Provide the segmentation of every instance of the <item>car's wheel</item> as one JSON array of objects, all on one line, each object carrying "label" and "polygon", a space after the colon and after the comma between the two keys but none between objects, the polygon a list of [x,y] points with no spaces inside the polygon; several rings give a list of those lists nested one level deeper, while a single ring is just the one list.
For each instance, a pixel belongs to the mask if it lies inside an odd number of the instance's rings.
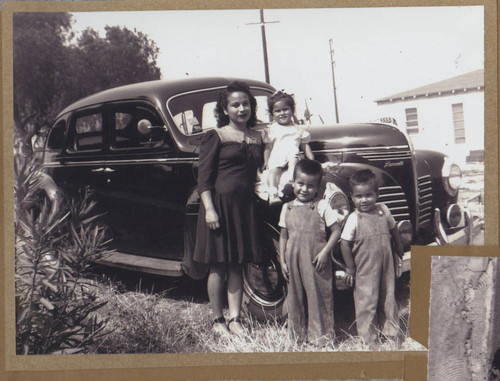
[{"label": "car's wheel", "polygon": [[244,266],[243,276],[244,286],[243,305],[250,315],[260,320],[266,320],[273,319],[278,321],[282,319],[287,315],[284,309],[284,303],[286,295],[286,282],[281,272],[278,257],[279,234],[277,230],[272,227],[268,226],[264,235],[264,249],[268,255],[269,261],[264,264],[248,264]]}]

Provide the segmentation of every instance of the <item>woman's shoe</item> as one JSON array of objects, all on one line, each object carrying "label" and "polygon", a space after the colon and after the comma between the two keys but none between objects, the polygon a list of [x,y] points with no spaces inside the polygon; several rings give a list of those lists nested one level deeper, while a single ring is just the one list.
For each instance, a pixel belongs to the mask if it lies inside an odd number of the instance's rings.
[{"label": "woman's shoe", "polygon": [[247,336],[247,332],[246,330],[241,323],[241,320],[239,316],[237,316],[232,318],[228,321],[227,328],[229,332],[241,337]]},{"label": "woman's shoe", "polygon": [[229,332],[228,328],[227,327],[225,318],[222,316],[215,319],[214,320],[212,324],[212,332],[216,334],[221,335],[228,334]]}]

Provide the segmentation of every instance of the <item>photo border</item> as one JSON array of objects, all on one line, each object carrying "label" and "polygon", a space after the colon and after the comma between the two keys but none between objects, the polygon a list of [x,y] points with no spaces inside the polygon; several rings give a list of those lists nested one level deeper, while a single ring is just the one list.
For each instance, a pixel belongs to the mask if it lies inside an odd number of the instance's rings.
[{"label": "photo border", "polygon": [[[13,204],[10,200],[13,193],[13,160],[12,149],[13,133],[11,129],[3,128],[2,140],[3,174],[2,178],[3,200],[1,237],[4,246],[0,253],[0,274],[4,274],[4,292],[0,294],[0,340],[6,340],[0,344],[0,378],[7,380],[67,380],[72,378],[101,380],[118,379],[136,380],[151,379],[314,379],[352,378],[403,378],[407,380],[426,379],[427,352],[335,352],[219,354],[176,354],[78,355],[52,356],[45,355],[23,356],[15,355],[14,281],[14,249]],[[13,86],[12,81],[12,12],[71,12],[94,11],[236,9],[317,8],[352,8],[422,6],[484,6],[485,45],[485,173],[485,244],[498,245],[499,238],[498,219],[498,116],[497,33],[498,5],[495,0],[475,1],[410,1],[365,1],[355,0],[305,1],[277,0],[270,4],[263,0],[249,0],[245,2],[208,0],[179,2],[173,0],[155,1],[113,2],[4,2],[0,24],[2,32],[2,111],[4,127],[12,125]],[[497,252],[498,248],[479,247],[412,247],[412,285],[417,284],[417,289],[412,288],[410,334],[412,338],[427,346],[430,279],[430,256],[435,255],[449,255],[490,256],[488,252]]]},{"label": "photo border", "polygon": [[444,246],[439,248],[426,246],[412,246],[412,256],[411,260],[412,274],[412,284],[418,285],[418,290],[415,290],[410,287],[410,292],[415,294],[411,299],[411,309],[416,312],[411,314],[410,321],[410,337],[428,347],[429,337],[429,332],[431,284],[431,267],[432,257],[437,256],[460,257],[483,257],[500,258],[500,246],[457,246],[453,247],[449,246]]}]

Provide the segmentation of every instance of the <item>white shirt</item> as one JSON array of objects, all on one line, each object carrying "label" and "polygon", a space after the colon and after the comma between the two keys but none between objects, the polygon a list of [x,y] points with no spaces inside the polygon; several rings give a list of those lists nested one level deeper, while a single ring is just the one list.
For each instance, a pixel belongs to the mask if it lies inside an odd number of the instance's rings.
[{"label": "white shirt", "polygon": [[[341,235],[341,239],[348,241],[354,241],[356,233],[357,224],[358,220],[358,214],[353,212],[348,217],[344,227]],[[397,225],[394,219],[386,205],[382,203],[380,203],[381,210],[385,216],[389,226],[390,231]]]}]

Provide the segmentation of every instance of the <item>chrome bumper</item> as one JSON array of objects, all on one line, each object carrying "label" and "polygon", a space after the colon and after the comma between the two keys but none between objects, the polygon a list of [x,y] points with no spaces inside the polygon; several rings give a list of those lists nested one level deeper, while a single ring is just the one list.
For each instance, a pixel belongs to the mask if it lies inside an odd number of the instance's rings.
[{"label": "chrome bumper", "polygon": [[482,204],[482,196],[479,194],[468,199],[462,209],[463,216],[462,217],[463,224],[460,230],[453,233],[449,234],[445,230],[443,222],[441,218],[441,212],[439,208],[434,209],[434,224],[435,242],[430,245],[472,245],[474,238],[479,232],[479,231],[484,229],[484,219],[473,216],[468,206],[470,202],[477,199],[480,203],[481,215],[484,215]]},{"label": "chrome bumper", "polygon": [[[476,195],[467,200],[464,207],[462,207],[463,217],[463,227],[459,230],[450,234],[447,233],[441,218],[441,212],[439,208],[434,209],[434,219],[435,241],[427,245],[429,246],[454,245],[471,245],[474,239],[480,231],[484,229],[484,221],[480,218],[473,216],[467,204],[475,199],[479,199],[481,202],[481,195]],[[400,271],[396,270],[397,273],[402,273],[410,270],[410,265],[411,251],[405,252],[401,262]]]}]

